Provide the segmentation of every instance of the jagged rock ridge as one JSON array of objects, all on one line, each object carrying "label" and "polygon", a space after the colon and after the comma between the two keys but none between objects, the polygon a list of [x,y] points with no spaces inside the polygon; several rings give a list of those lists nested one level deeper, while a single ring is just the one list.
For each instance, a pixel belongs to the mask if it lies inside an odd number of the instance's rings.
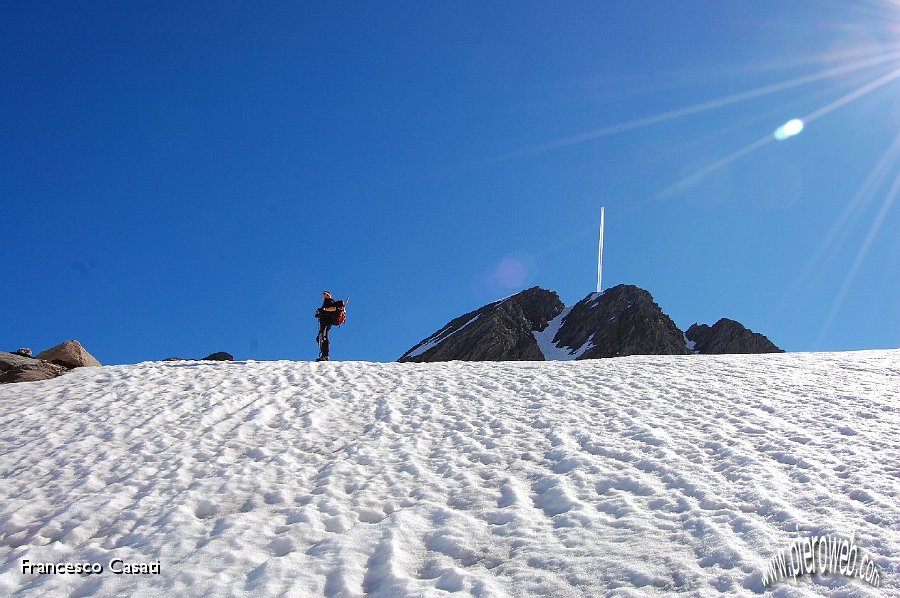
[{"label": "jagged rock ridge", "polygon": [[531,331],[542,330],[563,311],[564,305],[555,292],[533,287],[510,297],[490,304],[456,318],[432,335],[414,346],[400,358],[400,362],[431,362],[456,360],[481,361],[544,360],[544,356]]},{"label": "jagged rock ridge", "polygon": [[592,293],[573,306],[571,310],[565,317],[554,339],[554,345],[567,348],[577,354],[577,359],[589,359],[631,355],[664,354],[689,354],[682,332],[655,302],[649,292],[632,285],[617,285],[600,294]]},{"label": "jagged rock ridge", "polygon": [[556,293],[535,287],[458,317],[405,353],[399,361],[433,362],[455,360],[475,361],[592,359],[630,355],[713,353],[764,353],[781,351],[764,336],[750,331],[737,322],[722,319],[712,327],[694,324],[686,335],[657,304],[649,292],[633,285],[618,285],[600,293],[592,293],[567,309]]},{"label": "jagged rock ridge", "polygon": [[723,317],[711,327],[705,324],[694,324],[686,331],[685,336],[693,345],[694,352],[704,354],[748,354],[785,352],[773,343],[765,336],[750,330],[738,322]]}]

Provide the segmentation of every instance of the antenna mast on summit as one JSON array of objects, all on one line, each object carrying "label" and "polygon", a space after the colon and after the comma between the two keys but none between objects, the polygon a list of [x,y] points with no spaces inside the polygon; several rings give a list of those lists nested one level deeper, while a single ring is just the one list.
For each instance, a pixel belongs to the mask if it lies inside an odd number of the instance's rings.
[{"label": "antenna mast on summit", "polygon": [[604,228],[604,207],[601,207],[600,214],[599,244],[598,249],[598,260],[597,283],[597,293],[602,293],[602,276],[603,254]]}]

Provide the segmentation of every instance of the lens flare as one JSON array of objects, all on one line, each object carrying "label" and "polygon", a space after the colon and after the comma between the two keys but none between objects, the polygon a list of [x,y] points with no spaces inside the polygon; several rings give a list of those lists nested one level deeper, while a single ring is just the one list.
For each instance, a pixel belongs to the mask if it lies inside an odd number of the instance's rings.
[{"label": "lens flare", "polygon": [[896,45],[891,45],[891,51],[851,63],[829,68],[822,71],[750,90],[722,97],[674,110],[614,125],[542,144],[520,149],[482,162],[482,166],[524,157],[591,141],[605,137],[674,120],[800,87],[812,83],[871,68],[886,63],[895,64],[900,58],[900,51],[896,50]]},{"label": "lens flare", "polygon": [[780,141],[785,140],[798,134],[804,130],[804,121],[801,119],[792,119],[776,129],[774,133],[774,138]]}]

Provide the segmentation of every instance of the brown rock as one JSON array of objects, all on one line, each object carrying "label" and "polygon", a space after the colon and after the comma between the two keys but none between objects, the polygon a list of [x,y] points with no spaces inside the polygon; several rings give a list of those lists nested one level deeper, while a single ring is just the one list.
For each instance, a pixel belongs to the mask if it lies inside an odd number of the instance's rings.
[{"label": "brown rock", "polygon": [[84,347],[76,340],[71,340],[58,345],[39,354],[38,358],[60,365],[69,369],[79,367],[92,367],[101,366],[100,362],[84,349]]},{"label": "brown rock", "polygon": [[37,360],[31,357],[27,357],[14,353],[0,352],[0,372],[4,372],[18,367],[31,365],[37,362]]},{"label": "brown rock", "polygon": [[7,370],[0,373],[0,384],[5,383],[31,382],[45,380],[54,378],[66,372],[66,368],[62,366],[45,361],[37,360],[32,359],[30,364],[18,366]]}]

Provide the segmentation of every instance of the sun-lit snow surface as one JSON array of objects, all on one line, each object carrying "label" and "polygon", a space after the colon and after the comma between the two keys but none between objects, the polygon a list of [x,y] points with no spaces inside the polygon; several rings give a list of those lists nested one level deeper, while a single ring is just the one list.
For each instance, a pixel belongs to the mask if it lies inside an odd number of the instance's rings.
[{"label": "sun-lit snow surface", "polygon": [[[572,596],[749,593],[762,591],[760,567],[795,536],[795,530],[856,533],[859,546],[874,557],[884,576],[881,590],[832,576],[779,584],[772,596],[900,596],[900,350],[856,353],[737,356],[652,356],[576,362],[408,364],[256,362],[181,362],[80,369],[51,381],[0,386],[0,595],[53,596],[204,596],[208,595],[373,596]],[[22,575],[21,560],[106,562],[111,558],[162,562],[159,576]]]}]

